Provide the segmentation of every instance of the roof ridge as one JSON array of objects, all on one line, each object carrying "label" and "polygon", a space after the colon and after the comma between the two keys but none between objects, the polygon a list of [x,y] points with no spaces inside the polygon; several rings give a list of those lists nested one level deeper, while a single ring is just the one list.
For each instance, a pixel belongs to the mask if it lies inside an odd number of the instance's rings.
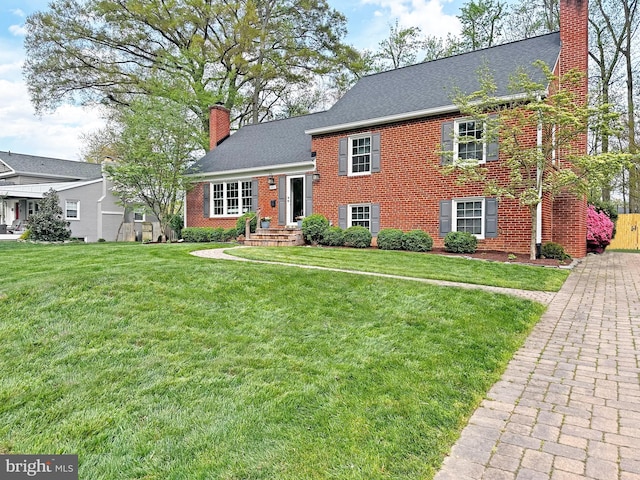
[{"label": "roof ridge", "polygon": [[544,34],[535,36],[503,43],[465,52],[458,53],[451,55],[431,60],[419,62],[414,64],[408,65],[401,67],[380,72],[377,72],[361,77],[366,78],[398,71],[424,65],[442,61],[454,58],[458,58],[467,55],[476,54],[497,48],[533,40],[553,35],[557,35],[560,31],[555,31]]}]

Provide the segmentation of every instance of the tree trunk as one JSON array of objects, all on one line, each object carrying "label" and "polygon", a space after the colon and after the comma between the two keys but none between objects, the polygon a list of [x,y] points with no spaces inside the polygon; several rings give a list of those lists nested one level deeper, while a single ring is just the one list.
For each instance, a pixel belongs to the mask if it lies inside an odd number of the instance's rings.
[{"label": "tree trunk", "polygon": [[[634,20],[637,4],[637,0],[633,0],[632,2],[624,1],[623,6],[625,18],[625,48],[623,52],[626,62],[627,107],[628,111],[628,152],[633,155],[637,152],[637,148],[635,136],[635,110],[633,100],[633,77],[632,39],[634,31]],[[637,160],[635,160],[629,171],[629,209],[630,213],[640,213],[640,166]]]},{"label": "tree trunk", "polygon": [[534,206],[529,206],[531,221],[530,257],[531,261],[536,259],[537,231],[537,205]]}]

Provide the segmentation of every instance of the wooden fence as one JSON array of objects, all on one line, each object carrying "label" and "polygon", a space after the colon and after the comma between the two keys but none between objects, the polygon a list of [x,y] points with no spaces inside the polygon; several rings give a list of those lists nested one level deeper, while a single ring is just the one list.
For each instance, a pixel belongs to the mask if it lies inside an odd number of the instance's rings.
[{"label": "wooden fence", "polygon": [[613,249],[623,249],[640,250],[640,214],[619,214],[616,224],[616,234],[608,248]]}]

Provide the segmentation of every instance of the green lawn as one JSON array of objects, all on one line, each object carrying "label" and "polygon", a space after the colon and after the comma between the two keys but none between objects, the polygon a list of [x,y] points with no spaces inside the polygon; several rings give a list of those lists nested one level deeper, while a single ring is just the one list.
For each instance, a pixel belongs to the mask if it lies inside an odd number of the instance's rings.
[{"label": "green lawn", "polygon": [[353,270],[358,270],[419,278],[432,279],[528,290],[558,291],[570,273],[566,270],[494,262],[474,261],[458,257],[398,251],[366,250],[335,248],[284,247],[271,248],[246,248],[230,251],[230,254],[245,258]]},{"label": "green lawn", "polygon": [[511,297],[404,281],[269,265],[209,260],[188,255],[195,246],[114,244],[44,246],[0,242],[0,453],[78,453],[81,479],[431,479],[467,419],[541,315],[543,306]]}]

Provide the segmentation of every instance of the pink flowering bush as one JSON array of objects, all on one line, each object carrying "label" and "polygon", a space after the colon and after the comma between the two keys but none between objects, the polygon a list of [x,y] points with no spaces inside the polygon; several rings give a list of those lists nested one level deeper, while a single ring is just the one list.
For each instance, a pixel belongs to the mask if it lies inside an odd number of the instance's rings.
[{"label": "pink flowering bush", "polygon": [[603,253],[607,245],[609,245],[613,234],[614,224],[604,212],[599,212],[591,205],[589,204],[587,214],[587,248],[589,252]]}]

